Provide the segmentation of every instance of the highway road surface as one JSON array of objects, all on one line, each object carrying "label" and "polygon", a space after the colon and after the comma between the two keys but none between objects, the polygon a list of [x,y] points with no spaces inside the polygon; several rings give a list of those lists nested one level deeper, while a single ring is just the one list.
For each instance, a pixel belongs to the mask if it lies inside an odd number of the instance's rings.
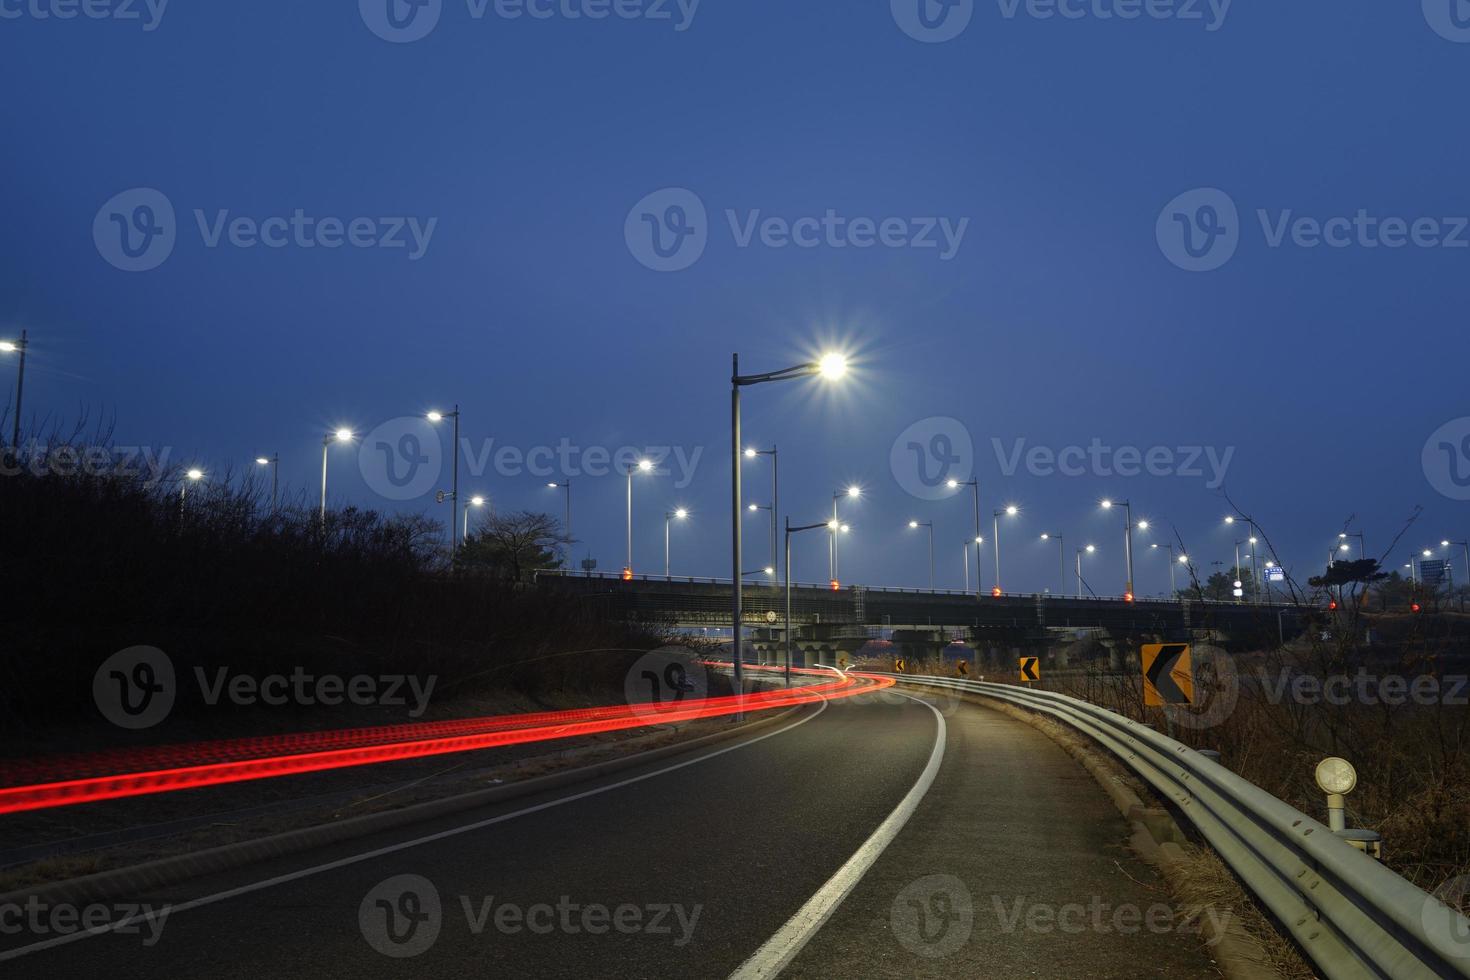
[{"label": "highway road surface", "polygon": [[1168,916],[1166,893],[1152,871],[1125,848],[1126,825],[1087,772],[1036,730],[984,707],[886,692],[802,709],[749,736],[557,790],[199,879],[85,911],[96,934],[82,932],[58,909],[0,909],[0,977],[220,978],[535,977],[1218,977],[1202,938]]}]

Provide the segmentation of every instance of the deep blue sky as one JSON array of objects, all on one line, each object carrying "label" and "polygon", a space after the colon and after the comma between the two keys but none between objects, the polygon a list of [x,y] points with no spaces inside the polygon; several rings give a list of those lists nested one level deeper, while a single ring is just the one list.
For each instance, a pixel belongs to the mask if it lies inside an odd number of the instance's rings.
[{"label": "deep blue sky", "polygon": [[[342,423],[360,430],[458,400],[473,443],[704,446],[693,484],[641,477],[635,498],[638,571],[661,571],[663,509],[683,503],[696,515],[676,540],[675,571],[728,575],[727,381],[732,350],[750,371],[779,369],[830,343],[859,357],[860,375],[839,390],[801,382],[746,393],[749,441],[783,447],[783,508],[801,523],[822,517],[834,487],[856,479],[869,489],[844,548],[844,581],[923,585],[926,548],[908,518],[937,522],[940,585],[960,585],[960,541],[970,533],[967,499],[928,503],[907,495],[890,470],[889,449],[900,430],[931,415],[961,418],[974,438],[986,510],[1012,500],[1025,511],[1002,535],[1007,588],[1052,588],[1058,559],[1035,535],[1054,529],[1103,549],[1090,580],[1100,593],[1122,591],[1121,525],[1095,508],[1102,495],[1131,496],[1139,515],[1176,526],[1201,564],[1228,557],[1227,503],[1200,478],[1003,477],[991,444],[1235,447],[1224,489],[1264,524],[1290,566],[1307,573],[1353,512],[1377,553],[1419,503],[1426,511],[1405,545],[1470,534],[1470,508],[1435,491],[1420,461],[1425,439],[1443,423],[1468,414],[1464,383],[1470,248],[1269,248],[1255,212],[1445,219],[1470,213],[1463,102],[1470,48],[1431,31],[1419,4],[1235,3],[1218,31],[1198,21],[1006,18],[996,0],[978,0],[966,32],[946,43],[920,44],[899,30],[887,0],[805,3],[705,0],[685,32],[666,21],[471,18],[463,0],[447,0],[437,28],[417,43],[389,44],[368,30],[354,2],[171,3],[154,31],[121,21],[0,19],[1,133],[0,330],[31,330],[26,414],[114,413],[118,444],[162,446],[217,473],[275,449],[291,487],[314,496],[322,431]],[[212,214],[437,217],[429,251],[415,262],[403,250],[204,247],[193,209]],[[970,219],[958,256],[944,262],[934,249],[737,248],[725,209],[769,215]],[[659,274],[636,262],[624,238],[624,219],[643,196],[668,186],[692,189],[709,209],[709,248],[690,269]],[[1183,272],[1161,254],[1154,223],[1170,198],[1200,186],[1224,189],[1241,211],[1239,252],[1218,271]],[[104,201],[136,186],[160,189],[178,210],[178,242],[169,260],[150,272],[121,272],[100,257],[91,228]],[[606,570],[623,564],[622,478],[577,480],[574,529]],[[561,506],[542,478],[487,475],[462,481],[507,508]],[[333,451],[332,499],[385,507],[360,474],[352,450]],[[799,548],[799,577],[825,579],[825,544],[812,535]],[[1164,562],[1139,546],[1138,591],[1165,588]],[[751,568],[766,562],[764,524],[750,520]],[[752,497],[765,502],[767,470],[752,468]]]}]

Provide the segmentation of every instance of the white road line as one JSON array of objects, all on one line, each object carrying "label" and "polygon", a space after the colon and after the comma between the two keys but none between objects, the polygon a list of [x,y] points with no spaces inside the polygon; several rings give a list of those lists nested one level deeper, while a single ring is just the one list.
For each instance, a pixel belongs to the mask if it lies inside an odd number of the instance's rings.
[{"label": "white road line", "polygon": [[[818,702],[817,711],[778,729],[696,757],[630,778],[491,818],[274,877],[167,907],[168,915],[203,907],[301,879],[488,827],[647,780],[744,748],[785,733],[813,719],[827,709],[826,700]],[[37,943],[0,953],[0,962],[6,961],[94,936],[117,931],[145,919],[141,912],[100,927],[55,937]]]},{"label": "white road line", "polygon": [[930,703],[919,701],[932,711],[937,721],[936,739],[927,764],[916,783],[894,810],[854,854],[766,943],[730,975],[729,980],[769,980],[779,975],[826,922],[907,823],[934,782],[943,760],[947,728],[943,715]]}]

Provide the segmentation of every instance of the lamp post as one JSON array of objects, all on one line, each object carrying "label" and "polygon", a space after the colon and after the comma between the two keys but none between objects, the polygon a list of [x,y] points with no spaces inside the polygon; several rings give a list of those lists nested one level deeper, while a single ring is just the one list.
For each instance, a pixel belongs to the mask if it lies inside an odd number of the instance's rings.
[{"label": "lamp post", "polygon": [[180,512],[182,517],[184,510],[188,488],[191,484],[200,482],[205,476],[202,470],[195,468],[191,468],[184,473],[184,479],[180,481]]},{"label": "lamp post", "polygon": [[1166,543],[1162,546],[1157,543],[1152,543],[1151,549],[1156,550],[1162,547],[1167,550],[1169,557],[1169,562],[1171,589],[1171,599],[1177,595],[1177,587],[1175,573],[1175,557],[1173,548],[1171,543]]},{"label": "lamp post", "polygon": [[1360,532],[1341,532],[1338,536],[1340,541],[1344,543],[1340,550],[1347,551],[1347,539],[1355,537],[1359,540],[1359,559],[1363,558],[1365,554],[1365,543],[1364,534]]},{"label": "lamp post", "polygon": [[743,455],[748,459],[754,459],[764,456],[770,456],[772,469],[771,539],[770,543],[772,567],[777,562],[777,515],[779,511],[779,464],[777,447],[773,444],[772,448],[768,450],[760,450],[753,448],[746,448]]},{"label": "lamp post", "polygon": [[[1459,541],[1458,542],[1446,539],[1441,541],[1441,547],[1447,549],[1456,545],[1461,546],[1464,551],[1464,555],[1466,566],[1466,586],[1462,586],[1463,589],[1470,585],[1470,539]],[[1460,604],[1462,612],[1465,610],[1465,593],[1462,591]]]},{"label": "lamp post", "polygon": [[685,520],[688,516],[688,510],[682,507],[670,512],[666,512],[665,519],[665,579],[671,578],[670,565],[670,520]]},{"label": "lamp post", "polygon": [[274,454],[270,456],[260,456],[255,459],[256,464],[260,466],[270,466],[272,471],[272,492],[271,497],[273,514],[278,508],[278,484],[279,454]]},{"label": "lamp post", "polygon": [[[772,537],[772,544],[773,550],[775,545],[776,515],[776,508],[774,504],[770,505],[765,505],[756,503],[752,503],[747,506],[748,513],[758,513],[763,510],[769,512]],[[774,550],[771,559],[771,567],[775,567],[776,557]]]},{"label": "lamp post", "polygon": [[346,443],[351,441],[354,437],[352,430],[345,427],[323,436],[321,495],[320,510],[320,517],[323,527],[325,526],[327,497],[327,471],[328,449],[332,442]]},{"label": "lamp post", "polygon": [[[451,513],[458,505],[458,471],[460,410],[457,403],[451,412],[445,413],[434,411],[427,413],[426,417],[429,422],[436,424],[447,418],[453,418],[452,451],[452,482],[449,496],[453,503]],[[455,521],[451,520],[451,556],[457,552],[459,539],[456,535]]]},{"label": "lamp post", "polygon": [[999,517],[1003,515],[1008,516],[1015,516],[1019,511],[1015,505],[1009,505],[1003,509],[993,511],[993,540],[992,547],[994,556],[995,574],[993,594],[997,596],[1002,594],[999,550]]},{"label": "lamp post", "polygon": [[[1132,537],[1133,521],[1131,511],[1131,501],[1125,500],[1116,503],[1125,509],[1125,563],[1126,569],[1125,600],[1131,601],[1134,594],[1134,580],[1131,535]],[[1101,502],[1102,509],[1111,509],[1115,504],[1113,500],[1106,499]]]},{"label": "lamp post", "polygon": [[[970,569],[969,553],[970,541],[962,541],[963,549],[965,591],[967,594],[970,590],[969,568]],[[979,548],[983,541],[982,537],[976,535],[974,542],[977,554],[976,561],[978,575],[979,555],[978,557]]]},{"label": "lamp post", "polygon": [[838,354],[828,354],[818,362],[810,362],[774,372],[743,376],[739,372],[739,356],[735,353],[732,357],[731,400],[732,497],[731,523],[732,527],[732,647],[734,670],[734,685],[737,695],[743,692],[742,641],[742,524],[741,517],[742,499],[740,454],[742,450],[740,431],[740,391],[742,387],[806,377],[820,376],[830,380],[840,378],[847,370],[846,358]]},{"label": "lamp post", "polygon": [[1063,535],[1059,533],[1048,533],[1040,534],[1041,541],[1047,541],[1053,539],[1057,540],[1059,551],[1059,589],[1058,596],[1065,596],[1065,565],[1064,556],[1065,548]]},{"label": "lamp post", "polygon": [[[832,501],[832,522],[837,523],[839,519],[837,504],[838,500],[844,497],[856,499],[862,495],[862,489],[854,484],[843,490],[834,491]],[[830,536],[829,545],[829,578],[834,581],[838,581],[838,569],[836,535]]]},{"label": "lamp post", "polygon": [[1084,583],[1082,573],[1081,559],[1084,552],[1090,554],[1094,553],[1096,549],[1094,545],[1090,544],[1081,549],[1077,549],[1076,556],[1077,598],[1081,599]]},{"label": "lamp post", "polygon": [[[1258,537],[1261,533],[1259,528],[1254,522],[1252,518],[1237,514],[1238,515],[1227,515],[1224,520],[1225,524],[1232,525],[1238,521],[1244,521],[1249,526],[1251,533],[1248,539],[1252,547],[1252,569],[1254,593],[1253,602],[1258,604],[1260,595],[1258,558],[1255,547],[1258,543]],[[1351,535],[1345,533],[1339,535],[1340,540],[1344,540]],[[1360,558],[1362,545],[1362,535],[1358,534],[1360,541]],[[1271,556],[1272,560],[1278,560],[1273,550]]]},{"label": "lamp post", "polygon": [[[908,525],[910,529],[916,529],[924,526],[928,531],[929,555],[929,592],[933,592],[935,588],[934,573],[934,539],[933,522],[920,522],[916,520],[911,520]],[[968,571],[968,561],[966,567]]]},{"label": "lamp post", "polygon": [[475,495],[468,500],[463,508],[463,532],[460,540],[467,543],[469,538],[468,527],[469,514],[471,507],[480,507],[485,506],[487,502],[486,498],[480,495]]},{"label": "lamp post", "polygon": [[0,353],[18,353],[18,359],[15,402],[11,446],[12,450],[18,453],[19,447],[24,374],[26,355],[28,347],[28,331],[22,330],[19,341],[0,341]]},{"label": "lamp post", "polygon": [[793,655],[792,646],[791,611],[791,535],[801,532],[829,527],[828,523],[811,524],[795,527],[791,527],[789,515],[784,521],[785,526],[784,543],[784,624],[786,653],[785,672],[785,684],[790,687]]},{"label": "lamp post", "polygon": [[633,566],[632,535],[632,476],[635,471],[648,472],[652,470],[652,462],[644,458],[635,465],[629,465],[626,470],[627,490],[627,502],[626,561],[624,569],[624,579],[631,578]]},{"label": "lamp post", "polygon": [[563,547],[563,561],[570,571],[570,546],[572,542],[571,521],[571,479],[567,478],[564,482],[551,482],[546,485],[551,489],[561,489],[565,491],[565,504],[564,535],[568,542]]},{"label": "lamp post", "polygon": [[981,599],[982,589],[981,563],[978,545],[982,541],[981,532],[980,498],[978,476],[963,483],[954,479],[947,480],[946,486],[951,489],[957,490],[962,486],[969,486],[972,490],[974,518],[975,540],[977,544],[975,559],[976,576],[975,581],[975,593],[977,601]]}]

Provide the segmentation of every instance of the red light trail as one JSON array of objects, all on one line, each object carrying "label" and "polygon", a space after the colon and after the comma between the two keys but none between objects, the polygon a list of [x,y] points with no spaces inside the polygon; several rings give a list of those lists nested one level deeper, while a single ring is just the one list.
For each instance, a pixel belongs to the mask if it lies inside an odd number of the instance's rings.
[{"label": "red light trail", "polygon": [[[105,752],[92,755],[4,763],[0,780],[37,779],[36,783],[0,788],[0,815],[247,781],[522,744],[787,707],[860,695],[892,686],[893,678],[851,674],[808,686],[733,696],[463,719],[378,727],[314,732]],[[832,677],[825,671],[793,670],[809,676]]]}]

